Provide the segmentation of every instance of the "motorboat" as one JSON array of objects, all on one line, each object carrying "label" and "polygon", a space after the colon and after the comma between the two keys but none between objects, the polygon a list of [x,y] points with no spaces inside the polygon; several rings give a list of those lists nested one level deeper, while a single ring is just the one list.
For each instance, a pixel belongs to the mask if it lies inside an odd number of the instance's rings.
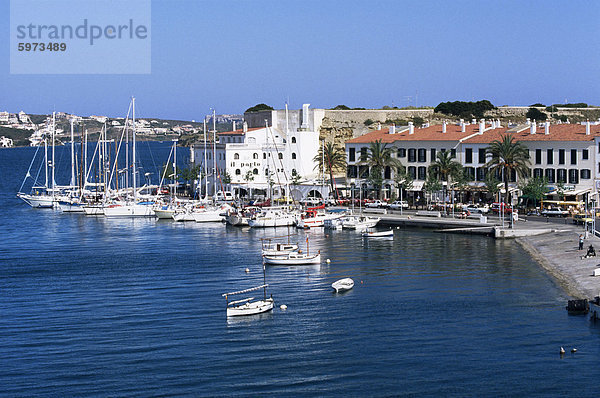
[{"label": "motorboat", "polygon": [[336,293],[337,293],[349,290],[353,288],[354,286],[354,281],[350,278],[344,278],[339,280],[338,280],[333,283],[332,284],[333,289],[335,289]]},{"label": "motorboat", "polygon": [[[235,292],[226,293],[222,295],[227,301],[227,305],[226,309],[227,317],[253,315],[263,313],[272,310],[274,306],[274,300],[272,297],[266,298],[266,289],[269,285],[265,284],[260,286],[255,287]],[[263,299],[256,300],[252,297],[228,302],[229,296],[247,293],[261,289],[265,290]]]},{"label": "motorboat", "polygon": [[326,220],[332,219],[336,219],[341,217],[341,215],[332,213],[328,213],[324,211],[324,205],[321,206],[307,209],[304,214],[297,218],[296,225],[298,228],[307,229],[314,227],[323,227]]},{"label": "motorboat", "polygon": [[274,265],[304,265],[321,264],[321,257],[320,252],[313,254],[303,253],[299,250],[300,251],[279,255],[264,255],[263,258],[265,264]]},{"label": "motorboat", "polygon": [[342,224],[342,228],[345,229],[358,230],[362,230],[374,227],[380,220],[380,218],[369,217],[362,215],[352,215],[354,216],[349,216],[345,218]]},{"label": "motorboat", "polygon": [[389,230],[383,231],[366,231],[361,234],[363,237],[370,238],[393,238],[394,234],[393,228]]},{"label": "motorboat", "polygon": [[295,217],[293,213],[288,211],[283,207],[274,207],[270,208],[262,209],[265,210],[248,221],[249,226],[253,228],[277,227],[286,226],[290,226],[294,225],[295,221]]},{"label": "motorboat", "polygon": [[208,208],[195,209],[192,213],[193,217],[195,221],[200,223],[205,222],[222,222],[227,212],[231,208],[228,204],[224,204],[220,207]]}]

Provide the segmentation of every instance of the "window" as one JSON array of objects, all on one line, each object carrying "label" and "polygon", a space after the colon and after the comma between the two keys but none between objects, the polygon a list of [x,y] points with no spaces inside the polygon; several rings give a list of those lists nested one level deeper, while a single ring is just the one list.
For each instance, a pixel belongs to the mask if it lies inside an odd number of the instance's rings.
[{"label": "window", "polygon": [[267,175],[269,175],[269,170],[267,167],[265,170],[265,175],[269,176]]},{"label": "window", "polygon": [[239,159],[239,154],[238,153],[234,153],[234,159],[237,160]]},{"label": "window", "polygon": [[541,178],[543,175],[543,169],[539,168],[534,168],[533,171],[533,177],[536,178]]},{"label": "window", "polygon": [[431,156],[430,161],[433,162],[436,160],[436,150],[435,148],[431,148],[430,153]]},{"label": "window", "polygon": [[542,150],[540,149],[536,149],[535,152],[535,164],[541,164],[542,162]]},{"label": "window", "polygon": [[278,153],[278,157],[279,159],[283,159],[283,154],[282,153]]},{"label": "window", "polygon": [[361,165],[360,167],[359,165],[359,177],[362,178],[368,178],[369,176],[369,167],[365,165]]},{"label": "window", "polygon": [[465,174],[467,177],[468,181],[473,181],[475,178],[475,168],[471,167],[466,167],[465,170]]},{"label": "window", "polygon": [[404,148],[399,148],[397,152],[397,156],[398,158],[402,158],[406,157],[406,149]]},{"label": "window", "polygon": [[553,169],[546,169],[545,172],[545,176],[548,181],[548,183],[555,183],[555,170]]},{"label": "window", "polygon": [[361,159],[365,159],[367,155],[367,149],[368,148],[364,147],[362,148],[361,149],[361,156],[360,154]]},{"label": "window", "polygon": [[347,177],[350,178],[356,178],[358,175],[358,167],[355,165],[349,165],[347,169]]},{"label": "window", "polygon": [[484,148],[480,148],[478,151],[478,161],[481,165],[482,164],[486,162],[486,149]]},{"label": "window", "polygon": [[572,149],[571,151],[570,162],[571,165],[576,165],[577,163],[577,151],[576,149]]},{"label": "window", "polygon": [[258,159],[259,157],[258,153],[254,153],[253,155],[253,159]]},{"label": "window", "polygon": [[486,175],[486,169],[482,167],[478,168],[477,167],[477,171],[476,176],[477,176],[476,180],[479,181],[485,181]]},{"label": "window", "polygon": [[413,180],[416,179],[416,167],[414,166],[409,166],[408,169],[408,173]]},{"label": "window", "polygon": [[354,148],[349,148],[349,160],[350,162],[354,162],[355,161],[356,149]]},{"label": "window", "polygon": [[418,162],[426,162],[426,150],[422,148],[418,149]]},{"label": "window", "polygon": [[587,169],[584,169],[580,170],[580,178],[583,179],[590,179],[591,177],[591,170]]},{"label": "window", "polygon": [[472,163],[473,161],[473,152],[472,148],[466,148],[465,151],[465,163]]},{"label": "window", "polygon": [[296,138],[294,135],[291,139],[291,143],[296,143]]},{"label": "window", "polygon": [[583,149],[582,152],[582,160],[588,160],[589,158],[589,150],[587,149]]},{"label": "window", "polygon": [[241,173],[240,169],[236,169],[235,171],[235,175],[241,175]]},{"label": "window", "polygon": [[426,174],[427,168],[423,166],[419,166],[421,167],[418,167],[418,179],[421,180],[426,180]]},{"label": "window", "polygon": [[451,158],[456,158],[456,149],[452,148],[451,151]]},{"label": "window", "polygon": [[565,150],[563,149],[559,149],[559,164],[565,164]]},{"label": "window", "polygon": [[292,159],[296,159],[296,153],[292,153],[291,157]]},{"label": "window", "polygon": [[565,169],[557,169],[557,177],[556,182],[559,183],[566,183],[567,179],[567,170]]},{"label": "window", "polygon": [[253,174],[256,175],[258,175],[258,169],[256,168],[253,169]]},{"label": "window", "polygon": [[267,158],[266,153],[263,153],[263,159],[266,159]]},{"label": "window", "polygon": [[572,184],[578,184],[579,182],[579,170],[577,169],[569,169],[569,183]]},{"label": "window", "polygon": [[411,148],[409,149],[408,150],[408,162],[415,162],[416,160],[416,149],[412,148]]},{"label": "window", "polygon": [[547,164],[553,164],[553,149],[548,149],[547,152]]},{"label": "window", "polygon": [[391,179],[391,168],[388,166],[386,166],[384,170],[384,179]]}]

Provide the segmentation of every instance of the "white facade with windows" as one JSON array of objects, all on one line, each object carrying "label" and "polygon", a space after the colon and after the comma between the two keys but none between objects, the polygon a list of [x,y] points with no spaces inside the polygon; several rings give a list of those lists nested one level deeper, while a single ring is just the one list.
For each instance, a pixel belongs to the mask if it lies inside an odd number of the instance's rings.
[{"label": "white facade with windows", "polygon": [[[319,147],[319,135],[309,126],[303,125],[290,125],[287,131],[278,127],[248,128],[244,122],[244,126],[241,130],[219,133],[215,152],[212,143],[207,144],[207,174],[211,175],[215,162],[212,156],[216,156],[217,174],[222,177],[226,172],[231,179],[230,188],[244,196],[251,190],[268,190],[269,186],[273,187],[272,196],[277,197],[286,196],[286,187],[288,187],[296,199],[303,199],[308,192],[306,186],[313,186],[313,180],[318,177],[317,163],[313,159],[317,155]],[[204,168],[204,144],[197,144],[192,147],[194,163]],[[303,186],[292,186],[292,180],[295,173],[299,176]],[[209,187],[209,196],[214,192],[213,188]],[[329,192],[322,192],[319,188],[319,193],[325,196]]]}]

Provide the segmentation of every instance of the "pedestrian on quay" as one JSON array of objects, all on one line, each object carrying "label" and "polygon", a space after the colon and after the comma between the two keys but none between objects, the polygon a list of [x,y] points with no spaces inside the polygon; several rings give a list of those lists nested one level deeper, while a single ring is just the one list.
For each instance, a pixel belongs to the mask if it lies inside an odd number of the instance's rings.
[{"label": "pedestrian on quay", "polygon": [[580,234],[579,237],[579,250],[583,250],[584,242],[584,238],[583,234]]}]

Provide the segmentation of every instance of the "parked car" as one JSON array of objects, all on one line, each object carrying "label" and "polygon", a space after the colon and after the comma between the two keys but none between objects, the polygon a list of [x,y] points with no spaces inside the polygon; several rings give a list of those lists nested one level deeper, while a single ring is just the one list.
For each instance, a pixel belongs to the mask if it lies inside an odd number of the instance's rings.
[{"label": "parked car", "polygon": [[405,201],[394,201],[393,203],[389,205],[389,209],[394,210],[407,209],[409,206],[407,202]]},{"label": "parked car", "polygon": [[374,200],[374,201],[367,203],[366,203],[365,207],[372,208],[385,208],[389,205],[388,204],[380,200]]},{"label": "parked car", "polygon": [[552,207],[542,210],[542,215],[545,216],[556,216],[561,217],[566,216],[570,213],[569,212],[559,207]]},{"label": "parked car", "polygon": [[475,204],[468,204],[470,205],[463,206],[463,210],[467,211],[474,214],[474,213],[478,213],[485,214],[489,212],[489,208],[487,205],[483,206],[482,206]]},{"label": "parked car", "polygon": [[322,199],[315,197],[306,197],[301,203],[306,206],[310,207],[311,206],[318,206],[322,204]]},{"label": "parked car", "polygon": [[495,204],[494,202],[490,208],[492,212],[497,213],[499,214],[502,210],[503,213],[512,213],[512,209],[510,206],[503,203],[498,203],[496,202]]}]

